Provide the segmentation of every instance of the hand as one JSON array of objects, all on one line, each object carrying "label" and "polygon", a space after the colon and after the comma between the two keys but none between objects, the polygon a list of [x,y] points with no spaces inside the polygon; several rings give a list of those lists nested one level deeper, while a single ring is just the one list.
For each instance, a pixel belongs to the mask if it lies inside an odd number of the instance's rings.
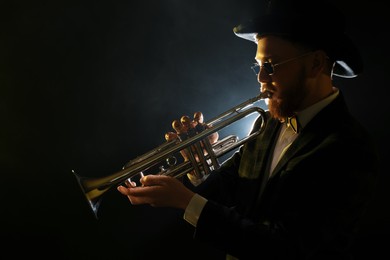
[{"label": "hand", "polygon": [[[180,120],[174,120],[172,123],[172,127],[176,132],[169,132],[165,134],[165,139],[168,141],[176,140],[179,142],[184,140],[190,137],[192,137],[201,132],[212,127],[211,125],[204,124],[204,118],[202,112],[195,112],[192,120],[187,116],[182,116]],[[205,144],[201,140],[199,143],[195,144],[189,148],[194,156],[195,160],[199,163],[199,150],[203,152],[203,156],[207,156],[207,150],[203,148],[205,148]],[[188,178],[195,184],[203,177],[196,175],[195,169],[187,174]],[[208,140],[211,145],[217,142],[219,137],[218,132],[215,132],[207,136]],[[188,149],[184,150],[181,150],[180,153],[185,161],[189,161],[189,153]],[[200,146],[200,148],[196,149],[196,145]]]},{"label": "hand", "polygon": [[[196,134],[194,133],[199,132],[200,132],[211,127],[211,125],[206,125],[208,124],[204,123],[204,118],[202,113],[200,112],[196,112],[195,111],[194,116],[192,121],[188,116],[182,116],[180,120],[174,120],[172,123],[172,128],[176,131],[174,132],[167,132],[165,135],[165,139],[168,141],[174,140],[181,137],[184,139],[186,135]],[[211,134],[208,138],[211,144],[213,144],[218,141],[219,136],[217,132]]]},{"label": "hand", "polygon": [[161,175],[151,175],[143,176],[140,180],[142,186],[136,186],[135,182],[125,182],[126,186],[118,186],[118,191],[122,194],[128,197],[132,205],[149,204],[154,207],[171,207],[183,209],[185,210],[191,199],[195,193],[187,188],[177,179],[169,176]]}]

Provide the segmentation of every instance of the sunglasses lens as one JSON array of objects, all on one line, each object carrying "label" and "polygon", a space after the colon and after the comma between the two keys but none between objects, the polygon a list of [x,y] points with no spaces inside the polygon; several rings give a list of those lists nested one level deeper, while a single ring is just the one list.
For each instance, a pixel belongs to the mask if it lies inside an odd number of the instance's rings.
[{"label": "sunglasses lens", "polygon": [[251,68],[257,76],[260,72],[262,66],[266,71],[268,74],[272,74],[274,72],[273,65],[270,63],[265,62],[265,63],[261,64],[263,65],[261,66],[258,64],[254,64]]},{"label": "sunglasses lens", "polygon": [[259,64],[254,64],[251,68],[256,75],[258,75],[260,72],[260,68]]},{"label": "sunglasses lens", "polygon": [[272,74],[274,72],[273,65],[270,63],[267,62],[263,63],[263,66],[265,70],[266,70],[268,74]]}]

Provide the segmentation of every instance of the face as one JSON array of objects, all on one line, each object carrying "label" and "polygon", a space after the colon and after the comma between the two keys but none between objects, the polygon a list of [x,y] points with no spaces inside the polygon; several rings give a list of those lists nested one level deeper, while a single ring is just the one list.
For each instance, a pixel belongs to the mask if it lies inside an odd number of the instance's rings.
[{"label": "face", "polygon": [[[257,50],[255,59],[260,66],[260,71],[258,75],[258,80],[261,86],[261,92],[268,91],[272,94],[268,101],[268,109],[272,116],[279,119],[283,119],[287,116],[291,116],[295,112],[299,111],[304,100],[309,90],[305,61],[309,55],[303,50],[297,48],[292,43],[275,36],[265,36],[258,40]],[[273,73],[271,73],[262,65],[267,62],[274,64],[273,69]]]}]

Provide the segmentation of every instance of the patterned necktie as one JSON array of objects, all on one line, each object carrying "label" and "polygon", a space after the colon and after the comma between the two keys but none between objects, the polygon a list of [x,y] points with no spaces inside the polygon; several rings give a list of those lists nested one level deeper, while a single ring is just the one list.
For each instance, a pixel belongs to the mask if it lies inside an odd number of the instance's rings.
[{"label": "patterned necktie", "polygon": [[300,127],[299,123],[296,116],[294,115],[295,116],[287,117],[286,120],[287,127],[290,127],[295,133],[299,133]]}]

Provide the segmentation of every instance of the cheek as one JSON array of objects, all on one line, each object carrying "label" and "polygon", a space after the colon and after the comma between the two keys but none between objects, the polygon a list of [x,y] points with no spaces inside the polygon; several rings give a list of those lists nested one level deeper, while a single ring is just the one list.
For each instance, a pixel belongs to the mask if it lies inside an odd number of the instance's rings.
[{"label": "cheek", "polygon": [[292,66],[290,70],[283,71],[284,73],[279,75],[279,73],[273,80],[273,85],[275,88],[277,92],[277,97],[282,98],[291,98],[291,96],[305,85],[305,78],[306,72],[304,67]]},{"label": "cheek", "polygon": [[274,80],[272,85],[273,85],[274,92],[273,95],[273,99],[279,99],[283,98],[286,94],[286,91],[290,88],[291,84],[291,82],[286,80],[282,78],[283,79],[276,79]]}]

